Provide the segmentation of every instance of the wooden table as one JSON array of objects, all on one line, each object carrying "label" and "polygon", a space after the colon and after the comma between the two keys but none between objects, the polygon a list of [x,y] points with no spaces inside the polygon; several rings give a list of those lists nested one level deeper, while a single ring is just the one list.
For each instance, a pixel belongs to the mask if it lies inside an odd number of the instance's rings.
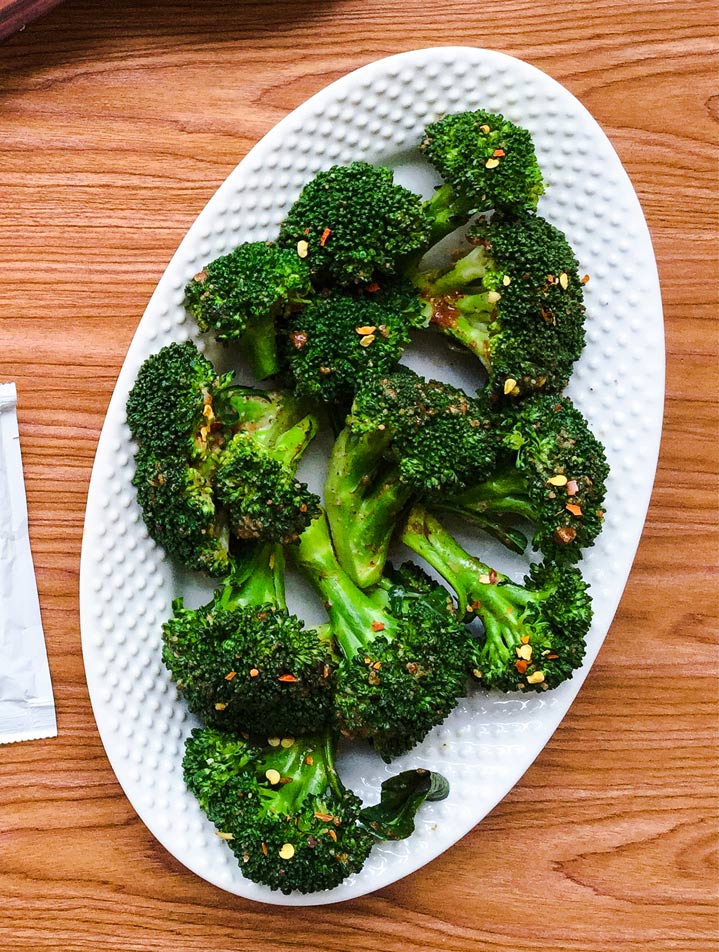
[{"label": "wooden table", "polygon": [[[612,949],[692,952],[717,948],[716,800],[717,656],[713,636],[716,604],[717,172],[716,4],[711,0],[583,0],[476,4],[461,0],[325,0],[162,2],[69,0],[0,46],[0,378],[17,381],[33,548],[58,714],[58,739],[0,747],[0,949],[64,952],[191,950],[394,952],[406,949],[607,952]],[[78,571],[85,500],[98,434],[123,356],[154,285],[191,221],[239,159],[277,121],[327,82],[380,56],[416,47],[446,44],[490,46],[524,58],[563,82],[591,110],[612,139],[638,191],[655,242],[664,296],[668,360],[666,418],[659,472],[644,535],[620,609],[589,680],[562,725],[523,780],[477,828],[431,865],[379,893],[332,907],[288,911],[240,900],[194,877],[154,840],[126,800],[106,760],[90,708],[80,653]]]}]

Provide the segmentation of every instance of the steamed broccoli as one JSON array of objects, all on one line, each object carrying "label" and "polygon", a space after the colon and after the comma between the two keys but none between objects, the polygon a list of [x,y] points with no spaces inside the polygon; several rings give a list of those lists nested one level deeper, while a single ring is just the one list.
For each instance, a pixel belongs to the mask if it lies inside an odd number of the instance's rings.
[{"label": "steamed broccoli", "polygon": [[248,556],[235,562],[233,571],[209,603],[195,610],[184,607],[182,598],[173,602],[173,616],[163,625],[163,659],[191,711],[199,716],[205,724],[224,729],[264,732],[265,736],[307,733],[320,730],[333,714],[332,678],[333,662],[329,640],[288,613],[285,600],[284,559],[281,545],[257,545]]},{"label": "steamed broccoli", "polygon": [[386,577],[366,592],[358,588],[338,564],[326,520],[322,514],[305,530],[293,555],[325,603],[333,634],[343,656],[336,669],[335,690],[337,717],[344,735],[369,739],[385,761],[410,749],[451,712],[460,696],[464,696],[472,649],[471,640],[464,625],[457,619],[451,597],[442,587],[427,580],[428,590],[408,585],[406,574],[396,581]]},{"label": "steamed broccoli", "polygon": [[239,341],[247,352],[256,377],[261,380],[276,374],[279,369],[276,344],[276,322],[305,300],[311,289],[309,268],[294,249],[279,248],[268,242],[257,241],[244,243],[231,252],[207,264],[186,286],[186,303],[202,331],[212,331],[219,342]]},{"label": "steamed broccoli", "polygon": [[451,512],[473,521],[501,539],[506,532],[506,520],[516,527],[516,519],[530,521],[534,532],[532,545],[552,561],[574,562],[579,559],[584,548],[591,546],[602,527],[605,489],[608,467],[603,446],[593,434],[585,418],[567,397],[541,395],[513,404],[494,416],[494,428],[500,445],[499,464],[489,478],[455,494],[438,494],[432,504],[433,508]]},{"label": "steamed broccoli", "polygon": [[[284,429],[289,420],[252,431],[240,431],[217,456],[214,480],[218,504],[226,510],[232,533],[238,538],[293,543],[319,510],[319,499],[295,475],[296,464],[317,430],[316,418],[308,414],[288,429]],[[273,430],[277,430],[276,439],[271,436]]]},{"label": "steamed broccoli", "polygon": [[287,894],[293,891],[308,893],[332,888],[363,867],[374,841],[371,832],[360,824],[361,800],[343,785],[335,767],[335,741],[329,733],[293,738],[288,746],[263,745],[209,728],[194,731],[187,741],[183,763],[185,782],[238,860],[244,876]]},{"label": "steamed broccoli", "polygon": [[187,341],[182,343],[173,343],[148,357],[140,367],[126,404],[127,421],[133,437],[140,445],[157,454],[183,456],[187,459],[207,457],[209,432],[208,419],[212,411],[212,396],[230,385],[232,374],[218,375],[210,361],[201,354],[193,342]]},{"label": "steamed broccoli", "polygon": [[410,339],[410,328],[423,324],[422,307],[416,288],[407,279],[387,278],[379,285],[370,285],[374,290],[332,290],[316,296],[287,323],[287,358],[296,393],[313,397],[329,404],[350,399],[360,382],[368,376],[386,374],[395,367]]},{"label": "steamed broccoli", "polygon": [[225,515],[217,508],[211,481],[199,468],[176,456],[158,456],[146,447],[140,447],[135,457],[135,470],[132,482],[137,491],[137,498],[149,535],[172,557],[189,568],[204,572],[213,577],[220,577],[228,571],[231,555],[230,535]]},{"label": "steamed broccoli", "polygon": [[337,286],[371,282],[377,272],[381,275],[398,272],[403,257],[426,244],[430,228],[430,222],[417,195],[395,183],[391,169],[357,161],[345,166],[334,166],[317,174],[303,189],[280,227],[279,245],[305,257],[317,287],[329,284]]},{"label": "steamed broccoli", "polygon": [[230,529],[237,537],[292,542],[317,512],[318,500],[293,474],[296,462],[317,431],[318,422],[303,403],[288,393],[257,390],[232,384],[232,373],[220,376],[190,341],[170,345],[148,358],[142,366],[127,403],[128,424],[139,443],[134,482],[149,534],[172,555],[189,567],[220,576],[227,570],[230,553]]},{"label": "steamed broccoli", "polygon": [[455,386],[426,379],[402,365],[386,377],[370,380],[357,392],[345,427],[339,434],[331,452],[324,490],[325,506],[339,562],[354,582],[363,588],[380,581],[388,547],[400,514],[411,498],[429,493],[440,498],[490,474],[495,462],[495,443],[480,405]]},{"label": "steamed broccoli", "polygon": [[508,691],[529,689],[544,690],[555,687],[570,677],[582,662],[585,652],[585,638],[592,619],[591,601],[581,575],[575,567],[553,565],[549,563],[532,565],[523,585],[515,583],[465,551],[434,517],[420,506],[414,506],[401,533],[401,541],[430,564],[456,593],[460,606],[481,619],[485,629],[484,639],[475,650],[472,673],[485,687]]},{"label": "steamed broccoli", "polygon": [[585,342],[583,289],[574,252],[561,231],[539,216],[523,215],[513,217],[497,216],[474,223],[466,234],[473,247],[448,270],[424,272],[416,277],[436,329],[473,352],[489,373],[489,391],[496,397],[516,397],[532,391],[560,392],[568,382],[574,361],[580,356]]},{"label": "steamed broccoli", "polygon": [[500,115],[478,110],[447,115],[427,127],[420,145],[420,151],[438,171],[443,182],[425,206],[433,221],[432,243],[464,224],[476,213],[494,210],[522,211],[535,210],[544,186],[530,133]]}]

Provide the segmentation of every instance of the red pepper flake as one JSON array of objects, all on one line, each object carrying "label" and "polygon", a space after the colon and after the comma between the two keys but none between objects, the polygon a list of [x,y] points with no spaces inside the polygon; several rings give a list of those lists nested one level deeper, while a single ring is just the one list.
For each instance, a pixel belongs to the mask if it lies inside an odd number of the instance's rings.
[{"label": "red pepper flake", "polygon": [[258,676],[259,674],[259,669],[252,667],[249,672],[250,677],[254,678]]},{"label": "red pepper flake", "polygon": [[566,491],[568,496],[573,496],[577,494],[578,490],[578,484],[576,480],[569,480],[566,485]]},{"label": "red pepper flake", "polygon": [[264,856],[268,856],[268,849],[267,845],[263,842],[261,844],[261,849]]},{"label": "red pepper flake", "polygon": [[586,274],[581,278],[581,283],[584,284],[588,283],[590,279],[590,275]]},{"label": "red pepper flake", "polygon": [[495,570],[491,569],[489,573],[489,576],[490,584],[496,584],[498,576]]},{"label": "red pepper flake", "polygon": [[520,659],[515,664],[516,669],[520,674],[524,674],[526,671],[528,666],[528,662],[524,660]]},{"label": "red pepper flake", "polygon": [[567,544],[572,542],[576,537],[576,530],[569,526],[558,527],[553,533],[553,537],[556,542],[560,544]]},{"label": "red pepper flake", "polygon": [[557,660],[559,656],[556,654],[549,654],[546,656],[548,660]]},{"label": "red pepper flake", "polygon": [[323,822],[332,822],[334,818],[332,815],[326,813],[315,811],[313,815],[315,818]]},{"label": "red pepper flake", "polygon": [[291,343],[299,351],[305,347],[308,341],[308,335],[303,331],[294,331],[289,335]]},{"label": "red pepper flake", "polygon": [[502,157],[506,154],[504,150],[500,148],[494,150],[493,155],[495,157]]},{"label": "red pepper flake", "polygon": [[227,673],[224,678],[225,680],[229,681],[233,680],[236,676],[237,672],[233,670]]},{"label": "red pepper flake", "polygon": [[324,247],[325,244],[331,233],[331,228],[325,228],[322,233],[319,241],[320,247]]},{"label": "red pepper flake", "polygon": [[278,679],[280,682],[287,683],[295,683],[298,679],[293,675],[288,673],[288,674],[279,675]]},{"label": "red pepper flake", "polygon": [[582,508],[578,505],[569,503],[565,507],[565,509],[575,516],[580,517],[582,514]]},{"label": "red pepper flake", "polygon": [[374,293],[380,290],[380,285],[376,282],[371,282],[371,283],[367,285],[367,291],[373,293]]},{"label": "red pepper flake", "polygon": [[372,630],[376,632],[383,631],[385,628],[385,624],[381,622],[377,621],[372,621],[371,626]]}]

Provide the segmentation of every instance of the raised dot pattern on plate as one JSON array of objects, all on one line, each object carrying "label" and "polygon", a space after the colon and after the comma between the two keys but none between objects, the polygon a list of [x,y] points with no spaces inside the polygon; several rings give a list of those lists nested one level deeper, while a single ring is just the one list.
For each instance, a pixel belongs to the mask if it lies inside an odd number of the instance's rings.
[{"label": "raised dot pattern on plate", "polygon": [[[573,699],[598,650],[616,608],[637,545],[652,484],[660,434],[663,391],[663,340],[660,298],[651,244],[636,196],[608,140],[583,107],[556,82],[529,65],[494,52],[470,48],[418,50],[372,63],[322,91],[285,119],[258,144],[218,190],[183,241],[151,299],[124,364],[103,429],[89,493],[81,567],[81,617],[84,660],[97,723],[111,763],[139,815],[161,842],[183,863],[218,886],[249,898],[284,904],[312,904],[356,897],[394,881],[450,847],[505,795],[546,742]],[[181,766],[182,742],[194,723],[162,667],[159,633],[179,584],[168,559],[148,537],[134,501],[130,436],[124,417],[125,400],[141,361],[164,344],[198,335],[183,306],[183,287],[204,263],[246,240],[270,239],[305,182],[321,168],[358,159],[390,164],[403,184],[426,181],[426,170],[418,179],[416,145],[426,124],[445,113],[481,107],[500,112],[530,129],[549,185],[539,210],[567,233],[587,274],[588,342],[569,389],[607,446],[611,464],[606,529],[582,564],[595,599],[596,615],[585,668],[549,696],[488,698],[477,691],[415,750],[388,767],[370,755],[350,750],[340,756],[346,781],[369,803],[377,799],[380,782],[390,773],[412,766],[438,767],[451,781],[450,799],[423,808],[413,840],[376,846],[364,870],[329,893],[286,897],[247,881],[183,785]]]}]

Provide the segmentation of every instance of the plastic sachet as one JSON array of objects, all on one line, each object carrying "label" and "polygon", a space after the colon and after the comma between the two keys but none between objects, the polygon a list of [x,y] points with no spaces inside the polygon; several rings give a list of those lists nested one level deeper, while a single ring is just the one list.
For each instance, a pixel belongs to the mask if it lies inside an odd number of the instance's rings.
[{"label": "plastic sachet", "polygon": [[27,508],[16,412],[17,395],[15,384],[0,384],[0,744],[55,736],[57,732],[53,695],[28,532]]}]

